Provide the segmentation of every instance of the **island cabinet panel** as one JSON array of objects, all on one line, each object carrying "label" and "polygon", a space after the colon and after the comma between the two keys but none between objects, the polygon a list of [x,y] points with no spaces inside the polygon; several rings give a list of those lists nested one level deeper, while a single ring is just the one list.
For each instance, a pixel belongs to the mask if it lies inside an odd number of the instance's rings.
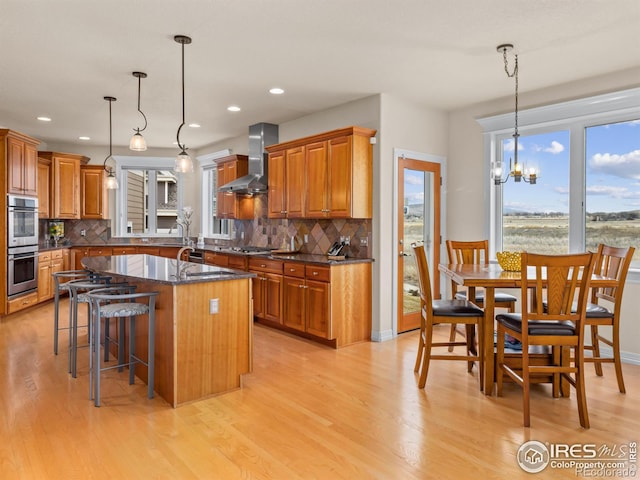
[{"label": "island cabinet panel", "polygon": [[369,140],[376,134],[375,130],[353,126],[266,147],[269,154],[269,199],[268,214],[270,218],[372,218],[373,148]]},{"label": "island cabinet panel", "polygon": [[[234,280],[171,285],[141,280],[134,281],[138,292],[159,291],[156,298],[155,361],[154,389],[157,393],[175,407],[242,387],[240,375],[252,372],[253,324],[251,317],[251,278]],[[146,321],[136,322],[136,350],[143,359],[147,357],[147,343],[148,327]],[[135,367],[136,376],[146,382],[148,378],[147,367],[138,363]],[[209,314],[209,302],[210,298],[218,298],[218,314]],[[112,334],[115,334],[115,325],[112,325]],[[128,325],[126,331],[127,339],[129,334]]]},{"label": "island cabinet panel", "polygon": [[[219,393],[241,387],[241,375],[252,371],[252,328],[250,300],[251,296],[251,284],[250,279],[239,280],[215,282],[178,286],[175,306],[177,322],[176,341],[176,362],[177,366],[176,389],[176,404],[178,405]],[[209,314],[209,301],[200,301],[205,299],[218,298],[219,314]]]}]

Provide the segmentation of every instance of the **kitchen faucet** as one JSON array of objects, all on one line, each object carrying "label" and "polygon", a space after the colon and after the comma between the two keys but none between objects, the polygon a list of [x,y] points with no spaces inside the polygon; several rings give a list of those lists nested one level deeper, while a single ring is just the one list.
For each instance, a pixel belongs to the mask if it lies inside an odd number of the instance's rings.
[{"label": "kitchen faucet", "polygon": [[188,250],[192,251],[196,251],[193,247],[189,246],[185,246],[180,248],[177,255],[176,270],[176,276],[177,278],[181,278],[182,274],[181,269],[181,257],[184,251]]}]

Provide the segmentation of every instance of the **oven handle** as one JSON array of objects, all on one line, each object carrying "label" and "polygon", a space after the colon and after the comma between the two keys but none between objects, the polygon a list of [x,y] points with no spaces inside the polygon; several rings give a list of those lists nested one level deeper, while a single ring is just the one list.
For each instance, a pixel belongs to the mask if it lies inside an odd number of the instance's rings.
[{"label": "oven handle", "polygon": [[20,259],[36,258],[39,254],[36,252],[29,252],[27,253],[20,253],[10,254],[9,253],[8,258],[10,261]]},{"label": "oven handle", "polygon": [[14,213],[36,213],[38,212],[37,208],[33,208],[13,207],[9,207],[9,212]]}]

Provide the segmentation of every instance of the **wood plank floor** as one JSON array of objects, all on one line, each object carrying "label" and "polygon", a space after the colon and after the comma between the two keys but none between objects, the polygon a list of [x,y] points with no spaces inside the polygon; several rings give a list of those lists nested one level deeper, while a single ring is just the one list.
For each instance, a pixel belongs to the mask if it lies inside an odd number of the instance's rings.
[{"label": "wood plank floor", "polygon": [[[618,394],[613,368],[608,364],[601,379],[587,369],[587,388],[591,430],[580,429],[574,395],[571,399],[551,399],[548,386],[533,387],[531,429],[522,427],[521,392],[516,386],[505,386],[504,398],[486,397],[478,391],[477,371],[467,375],[464,362],[438,362],[432,365],[426,391],[419,390],[413,370],[417,341],[415,332],[384,343],[366,343],[335,350],[262,327],[255,327],[254,372],[245,376],[243,389],[174,409],[160,398],[147,401],[145,384],[128,385],[126,373],[109,372],[103,383],[102,408],[95,408],[88,397],[87,349],[79,357],[79,377],[73,380],[67,373],[66,340],[59,356],[52,354],[52,303],[2,319],[0,326],[0,479],[317,479],[532,478],[515,463],[516,450],[526,440],[556,443],[587,443],[614,445],[640,440],[640,367],[624,365],[627,395]],[[573,470],[546,470],[535,478],[577,478]],[[62,312],[66,312],[67,301],[62,302]]]}]

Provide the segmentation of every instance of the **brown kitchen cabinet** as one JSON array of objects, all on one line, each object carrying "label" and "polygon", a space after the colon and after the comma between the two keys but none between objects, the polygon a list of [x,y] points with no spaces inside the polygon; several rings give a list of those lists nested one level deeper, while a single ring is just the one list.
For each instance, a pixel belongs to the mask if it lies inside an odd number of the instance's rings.
[{"label": "brown kitchen cabinet", "polygon": [[330,325],[330,297],[329,293],[330,281],[330,267],[307,265],[300,263],[284,263],[284,302],[283,324],[288,327],[324,338],[331,338]]},{"label": "brown kitchen cabinet", "polygon": [[205,251],[204,254],[204,263],[208,265],[213,265],[221,267],[228,267],[230,255],[225,254],[217,252]]},{"label": "brown kitchen cabinet", "polygon": [[369,140],[376,134],[375,130],[353,126],[266,147],[269,154],[269,202],[268,217],[273,218],[372,218],[373,148]]},{"label": "brown kitchen cabinet", "polygon": [[138,253],[138,250],[136,246],[113,246],[111,254],[114,255],[130,255]]},{"label": "brown kitchen cabinet", "polygon": [[[250,219],[254,219],[253,202],[253,197],[229,192],[217,192],[217,218]],[[232,155],[216,160],[217,168],[217,185],[221,186],[243,176],[248,175],[248,156],[244,155]]]},{"label": "brown kitchen cabinet", "polygon": [[269,152],[268,186],[268,218],[303,218],[305,195],[304,155],[305,149],[303,145],[270,153]]},{"label": "brown kitchen cabinet", "polygon": [[59,219],[79,219],[81,210],[80,203],[80,166],[88,162],[90,158],[80,155],[67,153],[53,152],[38,152],[39,157],[51,160],[50,197],[51,195],[50,208],[50,218]]},{"label": "brown kitchen cabinet", "polygon": [[254,317],[268,322],[272,324],[282,324],[283,288],[283,261],[268,259],[257,257],[251,257],[249,260],[249,271],[258,275],[252,281],[253,294],[254,300],[253,306],[254,310]]},{"label": "brown kitchen cabinet", "polygon": [[38,287],[37,291],[38,297],[38,302],[42,302],[53,298],[55,294],[55,282],[53,276],[54,273],[63,271],[68,269],[68,262],[65,266],[65,250],[67,253],[67,262],[68,260],[68,249],[60,249],[58,250],[52,250],[43,252],[38,255]]},{"label": "brown kitchen cabinet", "polygon": [[21,133],[6,129],[0,129],[0,141],[3,160],[2,164],[6,166],[6,176],[7,180],[6,189],[7,193],[36,197],[37,195],[37,175],[38,171],[37,164],[38,160],[37,148],[39,141]]},{"label": "brown kitchen cabinet", "polygon": [[80,218],[85,219],[108,219],[108,195],[107,190],[104,186],[104,180],[106,175],[106,171],[102,165],[81,165],[80,170],[80,185],[81,189],[80,200]]},{"label": "brown kitchen cabinet", "polygon": [[38,159],[37,195],[38,199],[38,217],[44,219],[50,218],[50,189],[51,161],[40,157]]},{"label": "brown kitchen cabinet", "polygon": [[371,308],[372,270],[370,262],[359,262],[325,265],[301,262],[285,262],[283,270],[283,301],[284,308],[281,325],[264,323],[336,348],[371,339]]}]

